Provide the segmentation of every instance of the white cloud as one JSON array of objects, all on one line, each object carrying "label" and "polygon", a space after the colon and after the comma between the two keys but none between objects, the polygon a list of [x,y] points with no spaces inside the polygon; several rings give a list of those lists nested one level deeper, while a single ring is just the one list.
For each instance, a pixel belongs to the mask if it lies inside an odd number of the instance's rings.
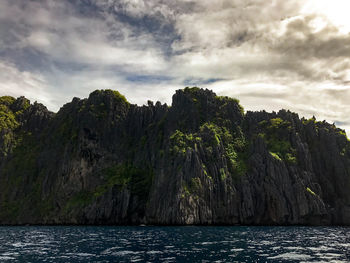
[{"label": "white cloud", "polygon": [[38,75],[25,71],[20,71],[12,64],[0,61],[0,95],[7,95],[15,97],[24,96],[33,101],[37,101],[42,103],[49,107],[56,107],[51,102],[51,94],[49,93],[48,86],[43,76]]},{"label": "white cloud", "polygon": [[[203,85],[223,95],[238,96],[246,109],[277,110],[281,108],[288,108],[308,117],[314,114],[317,118],[344,123],[350,122],[347,104],[350,98],[348,90],[350,78],[349,35],[344,33],[329,13],[322,11],[314,0],[271,1],[255,0],[203,0],[199,1],[181,0],[170,1],[152,0],[116,1],[112,0],[90,1],[97,6],[85,13],[74,5],[84,2],[58,1],[31,1],[5,0],[0,2],[0,36],[0,54],[11,54],[3,61],[14,61],[2,67],[14,76],[18,73],[18,78],[9,79],[5,73],[0,74],[0,80],[15,89],[17,94],[33,98],[39,94],[46,94],[42,98],[51,109],[57,109],[74,96],[85,97],[93,90],[109,88],[121,90],[131,102],[142,104],[149,99],[170,102],[174,89],[181,88],[185,80],[192,79],[204,82],[209,79],[223,79],[214,83]],[[163,76],[170,81],[154,84],[151,76]],[[23,87],[15,82],[27,74],[27,82]],[[131,77],[146,76],[144,82],[127,80]],[[41,61],[41,68],[36,66],[32,56]],[[40,87],[41,93],[35,90],[34,86]],[[311,3],[311,7],[305,7],[305,3]],[[25,64],[26,71],[20,70]],[[31,78],[39,83],[32,83]]]},{"label": "white cloud", "polygon": [[[44,53],[53,60],[66,63],[75,63],[80,64],[120,66],[126,70],[146,72],[158,71],[165,68],[166,66],[158,46],[150,34],[143,33],[136,34],[122,23],[110,16],[104,19],[92,17],[86,17],[73,12],[74,8],[67,2],[61,2],[47,1],[40,4],[37,2],[28,1],[22,9],[17,5],[6,4],[7,0],[1,6],[6,12],[1,12],[0,18],[12,23],[11,25],[16,31],[21,43],[20,48],[33,48],[40,52]],[[113,40],[112,34],[118,38]],[[108,25],[112,23],[112,28]]]},{"label": "white cloud", "polygon": [[261,79],[255,82],[251,81],[242,81],[238,80],[222,81],[206,85],[205,87],[213,90],[221,95],[227,95],[233,97],[238,98],[246,110],[258,111],[263,109],[267,111],[277,111],[281,109],[287,109],[299,113],[300,117],[304,117],[309,118],[314,116],[319,120],[326,120],[331,123],[336,122],[343,122],[344,124],[341,127],[347,130],[350,135],[350,125],[346,125],[345,123],[350,123],[350,109],[347,105],[350,98],[350,89],[347,87],[336,85],[331,82],[325,82],[316,84],[312,83],[298,82],[286,85],[275,85],[279,80]]},{"label": "white cloud", "polygon": [[184,87],[176,81],[170,81],[159,83],[137,82],[130,85],[130,82],[124,76],[106,68],[96,69],[92,68],[82,71],[78,71],[74,73],[70,72],[65,72],[55,67],[50,75],[46,75],[47,81],[54,87],[50,94],[54,94],[51,100],[55,106],[50,109],[56,111],[62,106],[62,105],[72,100],[73,97],[86,98],[93,91],[97,89],[110,89],[117,90],[124,95],[130,103],[141,105],[145,104],[147,100],[160,101],[163,103],[171,104],[171,96],[176,90]]}]

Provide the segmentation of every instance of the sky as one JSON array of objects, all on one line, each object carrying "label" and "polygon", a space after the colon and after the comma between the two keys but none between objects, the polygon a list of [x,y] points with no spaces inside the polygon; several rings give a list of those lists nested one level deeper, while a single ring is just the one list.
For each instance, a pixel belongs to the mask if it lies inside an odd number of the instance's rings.
[{"label": "sky", "polygon": [[177,89],[192,86],[211,89],[218,94],[238,98],[246,110],[256,110],[277,111],[282,108],[291,110],[307,118],[314,116],[319,120],[326,120],[350,132],[350,29],[350,0],[196,0],[48,0],[0,0],[0,95],[25,96],[31,100],[43,103],[51,110],[56,112],[64,104],[76,97],[85,98],[95,89],[114,89],[124,94],[131,103],[142,105],[151,100],[171,104],[171,97]]}]

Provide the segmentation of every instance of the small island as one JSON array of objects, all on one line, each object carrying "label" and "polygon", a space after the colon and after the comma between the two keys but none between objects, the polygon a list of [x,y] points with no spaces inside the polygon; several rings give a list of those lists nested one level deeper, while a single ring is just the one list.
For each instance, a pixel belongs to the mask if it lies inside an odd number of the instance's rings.
[{"label": "small island", "polygon": [[72,102],[65,104],[57,113],[49,112],[44,105],[37,103],[32,104],[24,97],[15,98],[7,96],[0,97],[0,225],[40,224],[47,225],[79,224],[84,225],[137,225],[142,224],[165,225],[350,225],[350,143],[344,131],[331,124],[310,119],[301,118],[295,113],[285,110],[269,113],[265,111],[245,112],[238,100],[228,97],[218,96],[212,91],[194,87],[178,90],[173,96],[171,105],[149,102],[143,106],[132,105],[119,92],[111,90],[96,90],[86,99],[73,98]]}]

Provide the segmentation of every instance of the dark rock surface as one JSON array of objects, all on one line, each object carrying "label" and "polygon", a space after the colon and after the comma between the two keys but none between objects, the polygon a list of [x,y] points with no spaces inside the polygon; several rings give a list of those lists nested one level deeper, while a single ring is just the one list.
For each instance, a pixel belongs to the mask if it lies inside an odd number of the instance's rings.
[{"label": "dark rock surface", "polygon": [[277,113],[257,112],[245,112],[236,99],[220,97],[211,91],[197,88],[186,88],[175,93],[171,107],[149,101],[147,106],[132,105],[118,92],[110,90],[95,91],[86,99],[75,98],[60,109],[58,113],[49,112],[46,107],[38,103],[31,104],[24,96],[17,99],[9,97],[0,97],[0,224],[214,224],[281,225],[299,224],[312,225],[350,225],[350,144],[343,130],[325,122],[318,122],[314,119],[300,119],[297,114],[282,110]]}]

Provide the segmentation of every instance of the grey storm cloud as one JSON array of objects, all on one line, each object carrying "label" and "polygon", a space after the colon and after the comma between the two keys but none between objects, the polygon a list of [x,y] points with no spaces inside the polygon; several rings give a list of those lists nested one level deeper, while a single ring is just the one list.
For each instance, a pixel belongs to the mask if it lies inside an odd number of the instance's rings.
[{"label": "grey storm cloud", "polygon": [[287,29],[283,36],[281,37],[276,46],[276,50],[289,56],[297,56],[304,59],[311,58],[325,59],[342,58],[347,58],[350,53],[350,35],[340,35],[338,30],[335,26],[329,25],[326,26],[320,30],[315,32],[312,23],[316,17],[315,15],[302,18],[298,18],[292,21],[287,24]]},{"label": "grey storm cloud", "polygon": [[349,58],[350,50],[350,34],[345,35],[341,34],[335,26],[329,24],[316,32],[312,24],[318,17],[314,15],[295,19],[287,23],[285,33],[281,36],[274,43],[270,43],[270,50],[276,54],[283,55],[285,60],[289,62],[284,65],[292,65],[292,70],[296,72],[301,76],[314,81],[318,81],[324,79],[329,79],[346,84],[350,81],[347,72],[350,67],[350,62]]},{"label": "grey storm cloud", "polygon": [[85,97],[93,90],[109,88],[118,89],[133,103],[143,104],[149,99],[170,103],[174,91],[188,84],[209,88],[220,94],[238,97],[246,109],[258,109],[275,110],[285,108],[296,111],[303,116],[335,121],[344,128],[350,128],[350,111],[347,104],[350,98],[348,90],[350,81],[350,35],[342,33],[324,14],[303,12],[305,4],[311,0],[270,1],[256,0],[173,0],[83,0],[71,1],[2,0],[0,4],[0,94],[21,95],[43,102],[55,111],[74,96]]}]

